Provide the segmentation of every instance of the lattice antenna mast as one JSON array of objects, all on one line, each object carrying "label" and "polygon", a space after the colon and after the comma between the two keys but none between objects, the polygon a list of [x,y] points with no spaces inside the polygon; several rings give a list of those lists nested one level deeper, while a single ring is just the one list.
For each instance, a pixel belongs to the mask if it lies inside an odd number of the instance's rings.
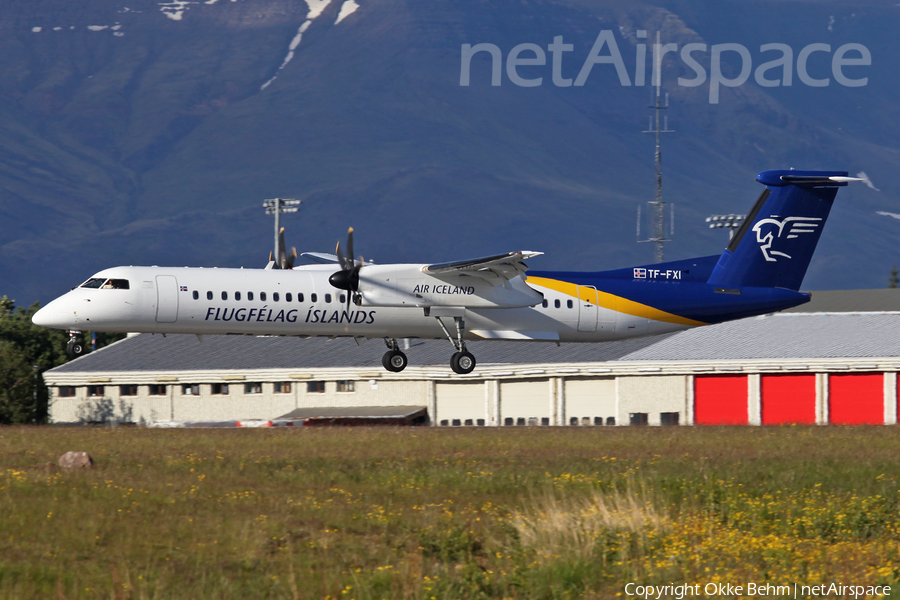
[{"label": "lattice antenna mast", "polygon": [[[647,203],[652,206],[651,216],[655,221],[655,233],[650,237],[644,240],[640,240],[640,207],[638,207],[638,242],[653,242],[656,246],[656,262],[662,262],[664,258],[664,242],[671,241],[671,237],[667,238],[665,228],[665,204],[662,194],[662,169],[661,134],[675,131],[668,128],[667,116],[663,118],[661,123],[661,111],[668,108],[668,93],[666,93],[664,104],[661,97],[661,70],[660,33],[657,32],[653,58],[654,60],[653,72],[655,92],[654,103],[648,107],[655,111],[655,127],[653,115],[650,119],[648,129],[642,132],[655,134],[655,164],[657,191],[655,200]],[[671,231],[670,235],[674,235],[674,204],[672,204],[670,221],[671,225]]]}]

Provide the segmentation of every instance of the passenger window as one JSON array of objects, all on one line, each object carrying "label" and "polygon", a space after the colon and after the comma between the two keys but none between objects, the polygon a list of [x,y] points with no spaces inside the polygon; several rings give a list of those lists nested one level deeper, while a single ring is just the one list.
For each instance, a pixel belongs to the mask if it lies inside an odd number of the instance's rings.
[{"label": "passenger window", "polygon": [[346,297],[344,294],[340,294],[339,298],[339,302],[343,305],[346,301]]},{"label": "passenger window", "polygon": [[570,300],[567,300],[567,308],[572,309],[573,307],[573,302],[570,298]]},{"label": "passenger window", "polygon": [[554,307],[556,308],[560,308],[561,304],[559,299],[555,299],[557,300],[554,300]]},{"label": "passenger window", "polygon": [[298,293],[298,297],[297,295],[298,301],[300,303],[304,302],[304,294],[302,293]]},{"label": "passenger window", "polygon": [[273,300],[274,302],[278,302],[280,297],[278,292],[274,292],[273,295]]},{"label": "passenger window", "polygon": [[226,300],[228,299],[228,295],[226,291],[222,291],[221,294],[221,296],[222,300]]},{"label": "passenger window", "polygon": [[241,299],[241,292],[237,291],[234,294],[235,299],[236,301],[240,301]]},{"label": "passenger window", "polygon": [[251,301],[254,299],[254,295],[252,291],[247,293],[248,300]]},{"label": "passenger window", "polygon": [[266,292],[261,292],[260,295],[260,300],[262,301],[266,301],[267,297]]},{"label": "passenger window", "polygon": [[332,299],[332,298],[331,294],[325,294],[325,301],[326,303],[330,303]]},{"label": "passenger window", "polygon": [[543,300],[542,305],[543,308],[547,308],[549,305],[549,303],[547,299]]},{"label": "passenger window", "polygon": [[212,300],[213,298],[213,292],[209,291],[207,293],[207,298],[208,300]]},{"label": "passenger window", "polygon": [[194,290],[192,294],[194,300],[198,300],[199,298],[199,294],[197,290]]},{"label": "passenger window", "polygon": [[311,302],[313,302],[313,303],[317,302],[317,295],[316,293],[312,293],[311,296]]},{"label": "passenger window", "polygon": [[291,302],[292,300],[292,294],[290,293],[286,293],[285,298],[286,302]]}]

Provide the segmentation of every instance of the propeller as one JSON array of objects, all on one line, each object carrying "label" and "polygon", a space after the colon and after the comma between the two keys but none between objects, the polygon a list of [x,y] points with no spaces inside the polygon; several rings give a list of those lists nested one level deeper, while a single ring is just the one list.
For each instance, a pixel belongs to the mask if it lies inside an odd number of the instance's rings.
[{"label": "propeller", "polygon": [[284,234],[285,229],[282,227],[279,233],[279,255],[277,258],[273,258],[273,253],[270,251],[269,258],[270,263],[273,259],[275,263],[273,266],[274,269],[292,269],[297,256],[296,248],[292,248],[292,252],[289,256],[286,252],[286,248]]},{"label": "propeller", "polygon": [[352,293],[358,292],[359,286],[359,273],[364,264],[362,255],[357,262],[353,257],[353,227],[348,229],[347,248],[347,258],[345,258],[338,241],[335,253],[342,270],[336,272],[329,277],[329,283],[334,287],[348,292],[346,301],[347,305],[347,310],[349,311]]}]

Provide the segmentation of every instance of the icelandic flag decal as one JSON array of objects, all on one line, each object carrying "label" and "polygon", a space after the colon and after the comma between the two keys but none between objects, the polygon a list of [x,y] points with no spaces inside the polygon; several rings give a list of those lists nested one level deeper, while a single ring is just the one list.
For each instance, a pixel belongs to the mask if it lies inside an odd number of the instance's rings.
[{"label": "icelandic flag decal", "polygon": [[646,272],[646,268],[634,268],[634,278],[637,279],[645,279],[647,274]]},{"label": "icelandic flag decal", "polygon": [[188,290],[187,286],[180,286],[180,291],[187,292]]}]

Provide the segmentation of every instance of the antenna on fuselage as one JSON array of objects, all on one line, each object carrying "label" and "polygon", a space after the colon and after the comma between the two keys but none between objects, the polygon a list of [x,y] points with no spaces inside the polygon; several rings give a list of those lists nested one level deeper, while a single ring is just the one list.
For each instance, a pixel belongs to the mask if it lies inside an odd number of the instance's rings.
[{"label": "antenna on fuselage", "polygon": [[[664,117],[661,127],[661,116],[660,111],[668,108],[668,93],[665,94],[665,104],[661,100],[661,60],[662,56],[659,31],[657,32],[653,55],[653,85],[656,89],[653,104],[648,107],[655,110],[655,128],[653,115],[650,119],[648,129],[642,133],[655,133],[655,165],[657,189],[655,200],[647,203],[653,207],[651,214],[655,219],[655,234],[644,240],[640,240],[640,205],[638,209],[638,217],[637,232],[638,242],[654,242],[656,246],[656,262],[662,262],[664,258],[664,251],[663,244],[672,239],[666,237],[665,226],[665,203],[662,197],[661,140],[661,134],[675,131],[668,128],[667,117]],[[674,237],[674,204],[672,204],[670,221],[671,225],[670,235]]]}]

